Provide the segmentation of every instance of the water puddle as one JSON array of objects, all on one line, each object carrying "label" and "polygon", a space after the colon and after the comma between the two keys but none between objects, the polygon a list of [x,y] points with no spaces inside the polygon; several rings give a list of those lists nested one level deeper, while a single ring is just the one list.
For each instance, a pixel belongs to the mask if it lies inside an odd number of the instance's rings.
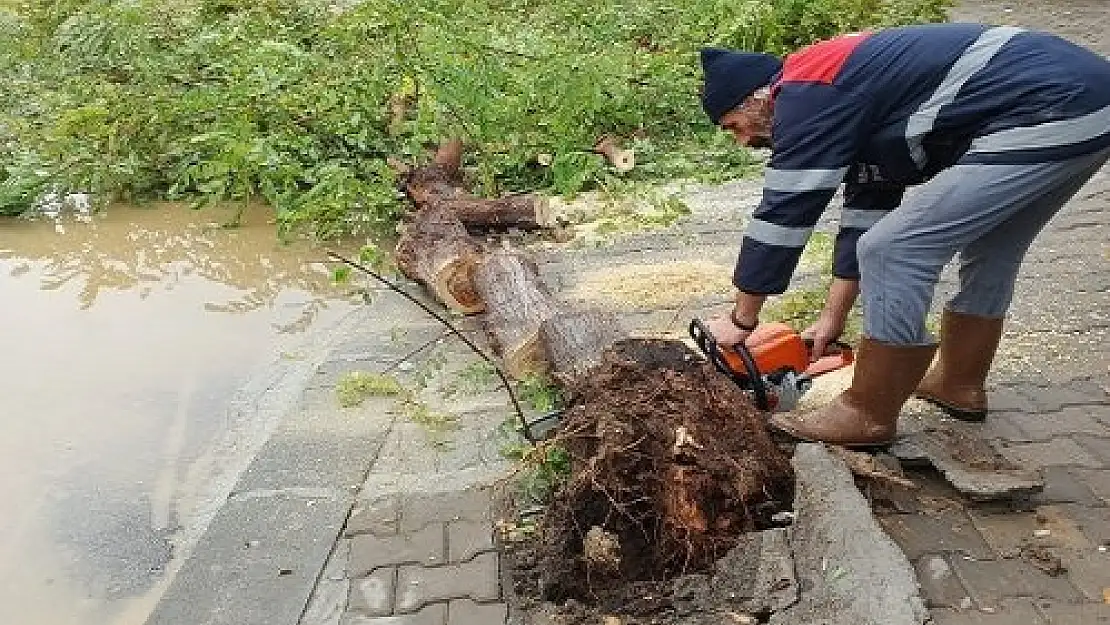
[{"label": "water puddle", "polygon": [[0,623],[36,625],[139,625],[145,620],[174,562],[175,539],[190,531],[203,489],[194,466],[229,432],[228,399],[267,363],[298,357],[306,342],[357,305],[331,278],[322,250],[305,244],[286,245],[278,241],[268,208],[248,208],[238,228],[221,227],[234,213],[228,209],[193,210],[172,204],[146,207],[112,206],[104,214],[60,216],[35,220],[0,220],[0,511]]}]

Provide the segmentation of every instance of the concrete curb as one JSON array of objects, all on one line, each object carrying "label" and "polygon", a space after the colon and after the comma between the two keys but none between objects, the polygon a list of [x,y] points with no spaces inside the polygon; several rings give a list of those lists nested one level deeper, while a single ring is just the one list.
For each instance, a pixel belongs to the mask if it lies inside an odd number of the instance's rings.
[{"label": "concrete curb", "polygon": [[799,444],[792,461],[796,473],[795,522],[789,533],[797,578],[803,590],[800,601],[792,607],[771,617],[770,625],[922,625],[928,616],[913,569],[903,553],[877,524],[867,502],[860,494],[847,467],[819,444]]}]

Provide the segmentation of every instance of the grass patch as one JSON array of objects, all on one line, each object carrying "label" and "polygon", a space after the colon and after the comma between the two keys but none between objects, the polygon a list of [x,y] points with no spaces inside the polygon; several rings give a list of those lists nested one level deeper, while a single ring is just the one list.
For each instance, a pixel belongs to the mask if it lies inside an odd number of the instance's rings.
[{"label": "grass patch", "polygon": [[344,374],[336,383],[336,393],[339,404],[343,407],[354,407],[360,405],[368,398],[373,397],[396,396],[400,395],[406,391],[397,380],[391,376],[362,371],[355,371]]},{"label": "grass patch", "polygon": [[832,266],[832,256],[835,244],[835,235],[823,232],[813,232],[801,256],[800,263],[801,267],[819,268],[824,275],[831,276]]},{"label": "grass patch", "polygon": [[514,481],[523,504],[543,504],[548,500],[555,490],[570,474],[570,457],[566,450],[554,442],[548,441],[535,445],[517,444],[503,447],[501,451],[502,455],[519,463]]},{"label": "grass patch", "polygon": [[559,407],[562,403],[562,391],[554,381],[545,376],[532,374],[520,380],[517,386],[518,398],[528,407],[532,410],[541,413],[548,413]]},{"label": "grass patch", "polygon": [[468,365],[458,372],[456,379],[444,387],[443,392],[444,396],[465,395],[473,395],[488,389],[498,380],[495,369],[488,363],[484,361],[478,361]]},{"label": "grass patch", "polygon": [[401,412],[412,422],[422,426],[435,433],[440,433],[458,429],[459,418],[455,415],[432,410],[427,404],[412,395],[408,395],[400,401]]}]

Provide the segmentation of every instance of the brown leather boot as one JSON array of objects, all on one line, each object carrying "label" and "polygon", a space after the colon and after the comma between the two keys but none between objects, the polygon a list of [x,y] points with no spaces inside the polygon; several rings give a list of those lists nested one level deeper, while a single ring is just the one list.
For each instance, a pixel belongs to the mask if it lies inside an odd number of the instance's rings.
[{"label": "brown leather boot", "polygon": [[772,426],[804,441],[829,443],[849,447],[867,447],[888,445],[894,441],[897,421],[901,407],[917,386],[933,358],[937,346],[895,346],[864,338],[857,351],[852,385],[826,406],[806,414],[776,414],[770,420]]},{"label": "brown leather boot", "polygon": [[982,421],[987,413],[986,379],[997,350],[1003,329],[1003,319],[976,316],[945,310],[942,317],[939,357],[916,390],[915,395],[940,407],[952,417],[967,421]]}]

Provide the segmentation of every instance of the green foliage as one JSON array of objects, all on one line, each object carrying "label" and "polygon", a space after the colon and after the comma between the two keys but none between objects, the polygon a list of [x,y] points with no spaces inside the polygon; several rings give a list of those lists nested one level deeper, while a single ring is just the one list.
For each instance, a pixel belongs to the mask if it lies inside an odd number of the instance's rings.
[{"label": "green foliage", "polygon": [[571,473],[571,459],[569,453],[555,442],[546,442],[535,446],[521,443],[501,448],[503,455],[520,463],[520,467],[516,475],[516,486],[525,503],[545,503],[557,488]]},{"label": "green foliage", "polygon": [[550,379],[540,375],[528,375],[519,381],[517,389],[518,396],[522,402],[533,410],[542,413],[551,412],[561,405],[562,399],[560,388]]},{"label": "green foliage", "polygon": [[[20,213],[47,191],[85,191],[104,199],[169,198],[201,203],[262,198],[274,206],[283,231],[306,228],[323,237],[391,228],[401,208],[389,156],[415,163],[430,146],[450,137],[463,136],[470,147],[467,165],[483,193],[544,189],[567,195],[620,180],[723,179],[752,171],[752,158],[708,125],[698,103],[697,48],[709,44],[782,52],[838,32],[870,26],[940,19],[949,0],[696,0],[678,4],[656,0],[602,3],[584,0],[385,0],[343,3],[321,0],[31,0],[0,5],[0,213]],[[604,132],[626,137],[637,151],[637,168],[625,174],[615,174],[591,148]]]},{"label": "green foliage", "polygon": [[813,267],[820,268],[823,275],[831,278],[833,254],[835,242],[835,236],[825,232],[814,232],[811,236],[803,251],[799,264],[804,267]]},{"label": "green foliage", "polygon": [[353,407],[359,405],[369,397],[382,396],[395,396],[400,395],[405,391],[397,380],[391,376],[361,371],[353,371],[343,375],[336,384],[337,399],[342,407]]}]

